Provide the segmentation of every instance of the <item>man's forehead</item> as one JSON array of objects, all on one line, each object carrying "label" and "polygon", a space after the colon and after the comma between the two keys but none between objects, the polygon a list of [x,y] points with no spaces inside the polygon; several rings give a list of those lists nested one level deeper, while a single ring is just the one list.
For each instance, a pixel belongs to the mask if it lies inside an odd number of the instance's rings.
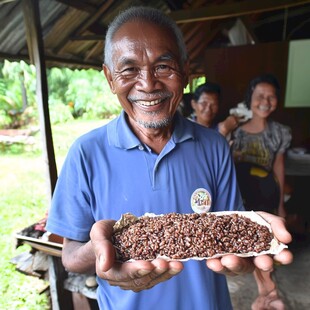
[{"label": "man's forehead", "polygon": [[[113,37],[113,41],[121,40],[125,37],[130,38],[136,38],[147,35],[149,37],[147,38],[152,37],[156,38],[155,32],[156,33],[160,32],[161,34],[162,35],[173,38],[173,35],[170,29],[166,27],[158,25],[150,21],[142,20],[133,20],[125,23],[121,26],[119,28],[115,33]],[[174,38],[172,42],[175,42]]]},{"label": "man's forehead", "polygon": [[140,57],[140,58],[145,56],[153,58],[153,61],[158,60],[178,60],[179,54],[178,46],[176,42],[165,28],[161,27],[149,22],[141,24],[141,21],[126,22],[115,34],[113,41],[113,48],[115,52],[113,59],[123,63]]}]

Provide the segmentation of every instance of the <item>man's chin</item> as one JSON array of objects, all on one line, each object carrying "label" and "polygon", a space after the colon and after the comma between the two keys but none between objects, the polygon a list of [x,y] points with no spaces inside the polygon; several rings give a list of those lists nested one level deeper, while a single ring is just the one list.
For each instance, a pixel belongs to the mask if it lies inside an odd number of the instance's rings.
[{"label": "man's chin", "polygon": [[136,120],[136,121],[138,125],[147,129],[159,129],[167,127],[169,125],[170,125],[172,118],[164,118],[166,119],[154,120]]}]

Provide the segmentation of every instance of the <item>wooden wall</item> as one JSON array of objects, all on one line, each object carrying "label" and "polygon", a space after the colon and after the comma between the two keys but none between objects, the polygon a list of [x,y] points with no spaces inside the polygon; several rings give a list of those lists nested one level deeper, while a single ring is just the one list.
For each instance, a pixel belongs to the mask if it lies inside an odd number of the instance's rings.
[{"label": "wooden wall", "polygon": [[283,108],[284,101],[286,82],[288,58],[288,42],[276,42],[274,43],[267,43],[252,45],[222,48],[210,49],[206,51],[203,65],[206,75],[207,81],[212,81],[220,84],[222,88],[222,94],[220,118],[227,116],[228,110],[239,102],[243,101],[245,90],[250,80],[260,74],[265,73],[272,73],[278,78],[281,88],[281,97],[278,109],[274,112],[273,119],[288,125],[292,128],[293,136],[292,146],[300,146],[309,143],[309,150],[310,148],[310,108]]}]

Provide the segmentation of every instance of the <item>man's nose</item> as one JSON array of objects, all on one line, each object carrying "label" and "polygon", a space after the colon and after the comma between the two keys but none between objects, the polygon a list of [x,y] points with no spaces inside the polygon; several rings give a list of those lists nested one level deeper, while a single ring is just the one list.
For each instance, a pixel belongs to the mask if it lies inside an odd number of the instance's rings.
[{"label": "man's nose", "polygon": [[157,86],[158,88],[157,84],[159,83],[158,79],[155,75],[151,70],[141,70],[137,78],[137,85],[136,85],[138,89],[148,92],[154,90]]}]

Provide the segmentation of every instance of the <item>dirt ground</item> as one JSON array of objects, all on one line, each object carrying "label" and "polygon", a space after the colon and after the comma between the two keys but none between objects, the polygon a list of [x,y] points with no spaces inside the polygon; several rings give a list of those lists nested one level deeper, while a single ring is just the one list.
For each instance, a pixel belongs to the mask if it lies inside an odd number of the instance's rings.
[{"label": "dirt ground", "polygon": [[[292,264],[285,266],[277,266],[275,270],[274,275],[278,288],[288,310],[305,310],[310,309],[310,234],[306,236],[294,236],[293,242],[289,245],[289,249],[294,253],[294,260]],[[252,274],[244,276],[232,277],[228,277],[228,283],[234,310],[250,310],[252,302],[254,301],[257,296],[257,290],[256,283]]]}]

